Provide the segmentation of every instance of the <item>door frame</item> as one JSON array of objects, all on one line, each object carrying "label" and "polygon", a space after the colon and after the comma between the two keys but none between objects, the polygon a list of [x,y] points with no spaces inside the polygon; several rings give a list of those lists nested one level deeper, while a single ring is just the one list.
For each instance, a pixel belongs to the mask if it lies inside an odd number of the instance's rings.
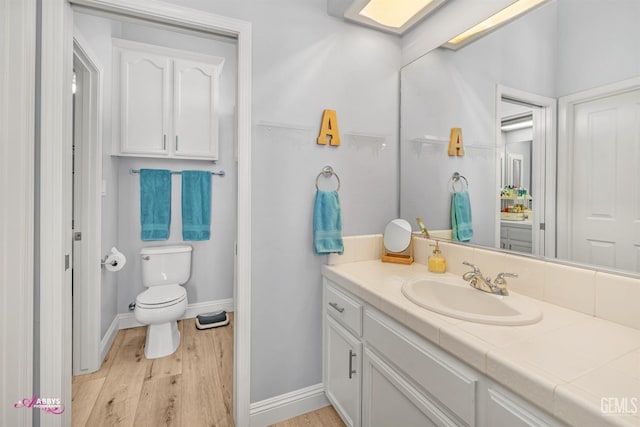
[{"label": "door frame", "polygon": [[82,73],[79,83],[81,87],[76,96],[81,96],[81,109],[76,108],[73,114],[82,116],[80,122],[76,121],[80,135],[76,135],[76,147],[80,146],[80,156],[76,156],[75,162],[80,164],[80,173],[74,178],[81,182],[79,211],[82,237],[80,256],[73,259],[74,275],[80,277],[80,286],[73,286],[73,353],[73,375],[97,371],[101,367],[102,357],[100,349],[101,339],[101,313],[97,308],[101,307],[101,260],[102,192],[102,85],[103,68],[81,33],[74,29],[73,53],[75,62],[83,69],[76,71],[76,75]]},{"label": "door frame", "polygon": [[[500,131],[502,116],[501,101],[505,99],[523,103],[540,109],[539,120],[534,120],[534,140],[544,141],[543,146],[533,147],[533,151],[538,150],[532,165],[532,170],[544,171],[543,176],[537,178],[537,187],[544,189],[544,208],[537,211],[534,204],[532,225],[533,237],[533,250],[535,254],[547,257],[555,257],[556,251],[555,239],[556,227],[556,156],[556,118],[557,104],[556,99],[535,94],[501,85],[497,85],[496,90],[495,142],[496,150],[496,176],[499,177],[502,172],[499,149],[502,136]],[[495,233],[495,246],[500,248],[500,216],[496,214]],[[500,213],[500,200],[499,193],[501,189],[497,189],[496,204],[496,212]],[[539,229],[539,223],[545,223],[544,230]],[[534,110],[534,119],[537,114]],[[500,182],[499,178],[496,182]]]},{"label": "door frame", "polygon": [[574,109],[577,104],[593,101],[602,98],[621,94],[640,89],[640,76],[629,79],[589,89],[565,96],[559,98],[558,142],[563,142],[558,144],[558,215],[557,219],[559,233],[557,237],[558,251],[558,257],[562,259],[571,260],[572,256],[571,242],[573,237],[571,222],[573,211],[573,187],[571,179],[573,175],[573,156],[574,144],[573,135]]},{"label": "door frame", "polygon": [[158,1],[138,0],[50,0],[42,2],[42,69],[48,71],[42,75],[41,86],[43,152],[41,168],[42,201],[40,209],[48,214],[42,217],[41,225],[43,233],[40,269],[47,282],[42,288],[40,351],[40,394],[60,398],[67,407],[64,415],[55,417],[42,416],[41,425],[70,425],[71,381],[71,303],[70,276],[65,268],[65,255],[70,254],[69,213],[64,205],[70,167],[64,159],[70,157],[71,92],[68,88],[68,78],[71,74],[73,14],[71,4],[156,22],[160,22],[233,37],[237,40],[238,52],[237,107],[238,187],[237,245],[237,269],[234,293],[236,315],[234,329],[234,418],[237,425],[250,425],[249,411],[250,406],[251,242],[251,136],[252,28],[251,23]]},{"label": "door frame", "polygon": [[0,246],[0,348],[0,369],[2,376],[0,387],[0,401],[3,405],[0,411],[0,425],[30,426],[33,422],[33,410],[23,407],[11,407],[24,399],[31,399],[34,393],[33,383],[34,373],[33,365],[34,333],[34,270],[36,259],[34,252],[35,244],[34,239],[35,217],[34,213],[36,189],[34,156],[37,152],[35,127],[36,107],[36,20],[37,6],[34,0],[0,2],[0,55],[0,152]]}]

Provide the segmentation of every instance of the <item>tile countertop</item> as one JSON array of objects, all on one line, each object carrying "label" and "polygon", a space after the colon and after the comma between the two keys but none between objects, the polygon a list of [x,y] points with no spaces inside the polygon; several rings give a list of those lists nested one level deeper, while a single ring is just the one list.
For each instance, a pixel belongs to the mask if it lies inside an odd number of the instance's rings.
[{"label": "tile countertop", "polygon": [[[563,421],[575,426],[640,426],[640,330],[624,326],[524,296],[538,304],[543,313],[543,319],[535,324],[523,326],[498,326],[469,322],[434,313],[411,302],[401,293],[402,284],[409,279],[444,276],[428,272],[423,264],[402,265],[385,263],[375,260],[323,266],[322,273],[328,279],[338,284],[364,301],[441,347],[484,374],[515,392]],[[446,272],[447,276],[458,277]]]}]

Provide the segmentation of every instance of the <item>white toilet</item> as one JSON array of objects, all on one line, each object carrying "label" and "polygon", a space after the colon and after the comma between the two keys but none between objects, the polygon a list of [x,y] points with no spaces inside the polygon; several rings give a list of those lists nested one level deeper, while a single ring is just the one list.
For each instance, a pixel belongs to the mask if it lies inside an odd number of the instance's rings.
[{"label": "white toilet", "polygon": [[177,320],[185,313],[187,305],[186,289],[182,286],[190,279],[192,246],[187,245],[178,245],[174,246],[162,246],[142,248],[140,252],[142,259],[142,282],[147,289],[136,297],[135,318],[140,323],[149,325],[146,337],[145,356],[148,360],[167,356],[175,352],[180,343],[180,334],[177,327]]}]

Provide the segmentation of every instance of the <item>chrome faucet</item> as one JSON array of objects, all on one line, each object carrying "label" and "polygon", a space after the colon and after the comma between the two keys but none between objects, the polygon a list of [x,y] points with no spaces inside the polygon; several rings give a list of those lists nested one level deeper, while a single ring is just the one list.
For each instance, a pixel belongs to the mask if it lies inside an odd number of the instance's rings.
[{"label": "chrome faucet", "polygon": [[473,271],[465,272],[462,277],[466,281],[468,281],[473,288],[486,292],[505,296],[509,294],[505,277],[519,277],[514,273],[499,273],[496,277],[495,282],[491,284],[491,279],[484,277],[477,266],[466,261],[463,261],[463,264],[472,267]]}]

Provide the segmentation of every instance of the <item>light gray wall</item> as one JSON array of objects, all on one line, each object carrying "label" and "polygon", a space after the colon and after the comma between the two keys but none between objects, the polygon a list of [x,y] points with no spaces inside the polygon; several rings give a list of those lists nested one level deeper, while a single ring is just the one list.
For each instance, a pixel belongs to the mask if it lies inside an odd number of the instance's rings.
[{"label": "light gray wall", "polygon": [[[102,216],[101,245],[103,254],[109,254],[111,247],[118,245],[117,233],[118,227],[118,220],[117,167],[116,160],[110,156],[111,150],[111,80],[112,76],[111,63],[111,36],[119,36],[121,27],[118,23],[99,17],[78,13],[74,13],[74,24],[76,29],[87,42],[91,51],[95,54],[102,68],[103,99],[102,108],[102,141],[103,147],[102,154],[103,179],[106,183],[106,193],[102,198]],[[118,275],[107,271],[103,268],[101,279],[101,336],[103,337],[117,314],[117,285]]]},{"label": "light gray wall", "polygon": [[[381,232],[386,222],[397,216],[398,184],[397,174],[398,72],[400,65],[400,47],[398,38],[350,24],[326,15],[326,0],[216,1],[187,0],[174,3],[249,21],[253,24],[253,113],[252,294],[251,402],[255,402],[322,382],[321,265],[326,262],[326,256],[315,256],[312,251],[312,214],[316,177],[324,165],[332,165],[342,181],[340,195],[345,235]],[[323,109],[336,109],[343,145],[338,147],[316,145]],[[358,141],[346,134],[356,132],[383,136],[379,139],[364,138]],[[282,123],[284,127],[268,126],[269,123]]]},{"label": "light gray wall", "polygon": [[[472,243],[493,246],[494,238],[496,199],[500,183],[495,180],[496,170],[495,131],[496,89],[498,84],[546,96],[553,96],[556,90],[553,71],[555,67],[555,3],[550,3],[532,12],[515,25],[510,24],[456,52],[443,49],[436,49],[401,70],[401,217],[412,220],[417,216],[422,217],[428,229],[450,228],[450,200],[449,181],[453,172],[459,172],[468,179],[474,227]],[[448,157],[447,152],[449,135],[452,127],[462,128],[465,153],[464,157]]]},{"label": "light gray wall", "polygon": [[[326,0],[224,1],[175,0],[175,4],[250,21],[253,26],[253,187],[252,210],[253,221],[252,310],[252,403],[319,383],[322,379],[321,265],[326,262],[326,256],[314,256],[312,249],[312,216],[316,177],[324,165],[332,165],[343,183],[340,190],[344,235],[382,232],[385,223],[398,215],[398,70],[400,66],[400,41],[395,37],[345,23],[326,15]],[[126,250],[131,264],[121,271],[118,286],[118,313],[136,293],[139,280],[135,260],[139,244],[133,222],[137,201],[137,177],[128,175],[129,167],[150,167],[148,161],[119,159],[119,187],[118,236],[121,249]],[[339,147],[319,146],[316,142],[324,109],[336,109],[343,144]],[[213,178],[214,195],[235,187],[232,178]],[[208,295],[198,291],[197,298],[215,298],[227,296],[210,287]],[[219,166],[234,175],[233,167],[225,160]],[[335,182],[321,178],[320,185],[329,188]],[[228,223],[224,231],[235,233],[235,224]],[[214,201],[214,218],[221,202]],[[219,249],[210,259],[225,255]],[[133,37],[124,26],[121,34]],[[223,228],[214,222],[213,233]],[[184,167],[171,162],[172,169]]]},{"label": "light gray wall", "polygon": [[558,28],[558,50],[557,97],[635,77],[640,74],[640,3],[636,0],[558,0],[558,21],[562,23]]}]

